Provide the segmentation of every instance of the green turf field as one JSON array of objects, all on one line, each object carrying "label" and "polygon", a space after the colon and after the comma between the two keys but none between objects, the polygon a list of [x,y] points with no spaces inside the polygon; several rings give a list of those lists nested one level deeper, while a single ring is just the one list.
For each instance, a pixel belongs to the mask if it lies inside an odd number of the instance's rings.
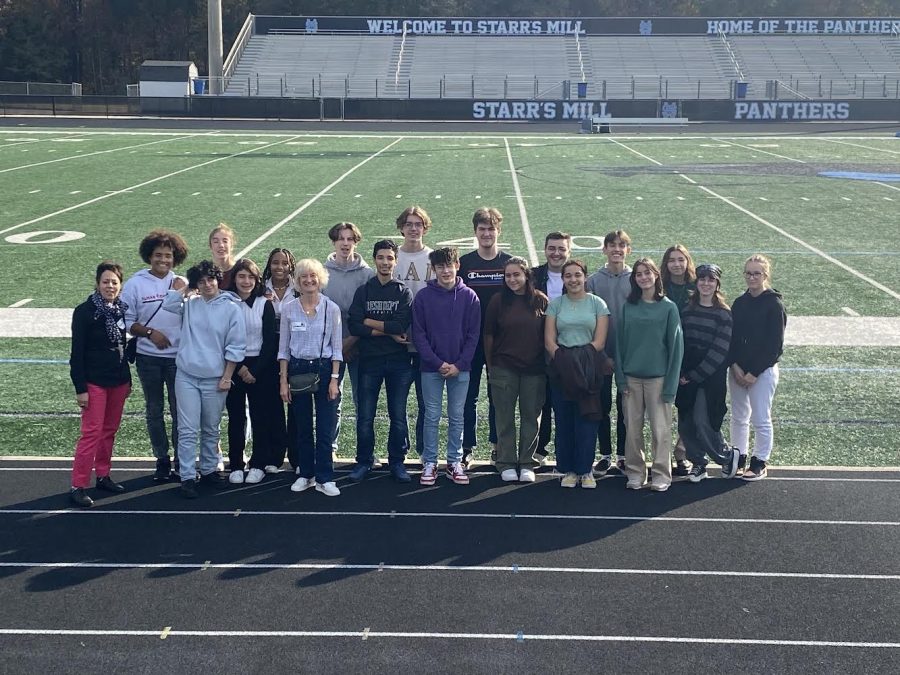
[{"label": "green turf field", "polygon": [[[724,287],[730,298],[742,291],[741,261],[758,250],[774,258],[774,286],[783,292],[789,315],[900,317],[900,182],[824,178],[817,173],[832,170],[896,174],[900,165],[900,140],[890,135],[700,137],[420,135],[385,134],[335,135],[200,131],[131,131],[41,130],[0,128],[0,278],[0,307],[71,308],[88,296],[95,264],[106,257],[120,261],[129,273],[141,267],[136,245],[148,230],[162,226],[182,232],[191,247],[190,263],[206,257],[207,232],[221,220],[238,231],[237,251],[262,263],[273,246],[288,246],[300,257],[324,257],[331,249],[325,231],[336,222],[350,219],[363,229],[362,254],[376,239],[396,235],[395,216],[410,203],[425,206],[435,222],[426,242],[472,248],[470,217],[477,206],[494,205],[504,213],[502,246],[540,263],[544,233],[559,229],[575,234],[576,252],[593,269],[601,264],[600,242],[606,230],[624,228],[633,236],[635,253],[659,258],[668,244],[683,242],[699,261],[717,262],[725,270]],[[777,403],[776,461],[786,463],[900,464],[894,439],[900,426],[900,352],[895,348],[788,348]],[[75,412],[65,365],[1,362],[5,359],[65,359],[67,340],[0,339],[0,454],[71,453],[78,421],[58,414]],[[147,454],[140,415],[124,422],[120,453]],[[140,413],[139,386],[126,411]],[[341,443],[352,449],[350,430],[345,424]]]}]

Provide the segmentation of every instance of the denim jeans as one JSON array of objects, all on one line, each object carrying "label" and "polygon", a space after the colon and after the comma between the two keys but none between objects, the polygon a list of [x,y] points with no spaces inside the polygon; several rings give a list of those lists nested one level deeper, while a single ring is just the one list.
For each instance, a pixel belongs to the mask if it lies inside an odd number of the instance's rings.
[{"label": "denim jeans", "polygon": [[318,484],[333,481],[332,445],[339,402],[341,397],[339,392],[336,400],[328,400],[328,387],[331,380],[332,364],[331,359],[302,360],[291,357],[289,364],[289,375],[318,372],[320,380],[317,391],[312,394],[292,394],[292,406],[294,410],[298,440],[300,477],[315,478]]},{"label": "denim jeans", "polygon": [[338,399],[336,411],[335,424],[332,443],[332,450],[336,455],[338,451],[338,440],[340,431],[343,408],[342,404],[343,396],[343,390],[345,375],[349,373],[352,401],[354,405],[354,409],[358,411],[358,391],[359,363],[358,359],[347,363],[342,361],[339,373],[340,377],[339,382],[339,387],[341,394]]},{"label": "denim jeans", "polygon": [[173,452],[177,452],[178,442],[177,401],[175,392],[176,358],[159,357],[137,354],[136,359],[136,369],[144,392],[146,425],[154,457],[161,459],[167,458],[170,449],[164,417],[164,392],[168,395],[169,410],[171,418],[171,444]]},{"label": "denim jeans", "polygon": [[[483,345],[480,341],[473,357],[464,410],[464,425],[463,448],[475,448],[478,444],[476,432],[477,424],[477,406],[481,385],[482,372],[486,367]],[[495,420],[495,414],[490,386],[488,388],[488,417],[489,435],[488,439],[490,443],[497,443]]]},{"label": "denim jeans", "polygon": [[421,372],[422,386],[425,407],[423,463],[438,463],[438,449],[439,425],[442,411],[443,391],[446,383],[447,395],[448,434],[447,443],[447,464],[459,462],[462,458],[462,452],[464,409],[470,376],[469,372],[461,372],[458,376],[445,379],[439,372]]},{"label": "denim jeans", "polygon": [[414,376],[410,355],[405,352],[401,355],[384,359],[367,359],[359,362],[357,420],[356,424],[357,442],[357,463],[372,466],[374,459],[375,438],[374,421],[381,387],[384,382],[389,420],[388,447],[388,461],[390,465],[403,464],[408,448],[407,400]]},{"label": "denim jeans", "polygon": [[[424,452],[424,433],[425,405],[422,390],[422,382],[420,366],[420,355],[416,352],[410,352],[412,366],[414,371],[414,384],[417,407],[415,429],[415,446],[416,454],[421,458]],[[412,444],[407,438],[407,447],[411,448]]]},{"label": "denim jeans", "polygon": [[595,451],[598,423],[582,416],[580,412],[578,402],[567,400],[559,388],[551,387],[551,393],[554,415],[556,419],[556,440],[555,447],[558,472],[564,473],[573,473],[583,475],[591,472]]},{"label": "denim jeans", "polygon": [[182,481],[193,480],[196,476],[195,459],[198,440],[200,445],[200,473],[205,475],[215,472],[218,461],[218,446],[221,420],[228,392],[217,389],[220,378],[196,378],[178,370],[175,381],[175,388],[177,399],[177,412],[179,420],[178,453],[180,477]]}]

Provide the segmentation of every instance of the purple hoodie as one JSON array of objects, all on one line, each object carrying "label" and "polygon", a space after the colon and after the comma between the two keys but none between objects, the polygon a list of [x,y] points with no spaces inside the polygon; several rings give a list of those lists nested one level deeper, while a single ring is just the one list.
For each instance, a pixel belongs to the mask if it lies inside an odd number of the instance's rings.
[{"label": "purple hoodie", "polygon": [[479,339],[481,310],[477,295],[457,277],[455,286],[449,290],[441,287],[437,280],[431,280],[415,297],[413,304],[413,329],[412,334],[415,346],[420,355],[420,367],[423,372],[437,372],[444,362],[455,365],[461,372],[470,371],[473,357]]}]

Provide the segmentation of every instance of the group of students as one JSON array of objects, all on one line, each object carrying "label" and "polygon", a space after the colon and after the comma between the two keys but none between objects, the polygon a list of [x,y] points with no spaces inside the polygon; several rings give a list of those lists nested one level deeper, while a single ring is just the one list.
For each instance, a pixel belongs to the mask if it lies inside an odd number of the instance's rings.
[{"label": "group of students", "polygon": [[[341,221],[327,232],[335,250],[324,262],[296,258],[287,248],[272,249],[262,271],[250,258],[234,259],[235,232],[222,223],[209,234],[210,257],[178,277],[173,270],[187,259],[188,248],[181,235],[158,229],[140,242],[139,253],[148,266],[124,283],[121,265],[106,261],[97,267],[95,292],[73,314],[70,368],[83,421],[75,453],[70,498],[79,507],[93,504],[87,492],[94,469],[97,490],[125,491],[109,474],[114,439],[131,385],[130,360],[134,362],[144,393],[147,429],[156,462],[155,480],[179,479],[181,495],[194,499],[202,485],[258,483],[288,460],[297,477],[290,489],[339,496],[333,465],[340,425],[343,381],[349,379],[356,416],[357,455],[348,479],[361,482],[378,465],[374,425],[379,395],[384,388],[388,415],[387,461],[390,475],[400,483],[411,482],[403,461],[412,445],[406,410],[411,389],[416,396],[415,450],[422,462],[421,485],[434,485],[438,475],[439,428],[446,397],[446,477],[464,485],[476,446],[477,406],[483,374],[488,377],[488,425],[492,459],[503,481],[533,482],[555,430],[554,450],[562,487],[596,488],[596,476],[621,471],[629,489],[641,489],[648,481],[642,426],[649,419],[651,442],[650,489],[666,491],[675,473],[697,483],[707,477],[707,462],[720,463],[723,477],[765,478],[772,445],[771,413],[786,320],[781,296],[771,288],[771,263],[757,254],[743,263],[747,290],[729,308],[721,292],[722,269],[709,263],[695,267],[688,250],[678,244],[667,249],[660,268],[647,256],[627,265],[632,240],[622,229],[606,234],[602,248],[607,263],[591,275],[583,261],[571,258],[571,236],[557,231],[545,236],[545,263],[537,267],[498,249],[503,217],[496,208],[478,208],[472,220],[477,249],[461,256],[454,247],[430,249],[423,240],[432,222],[423,208],[410,205],[395,220],[403,242],[384,239],[373,244],[370,266],[356,249],[363,236],[355,224]],[[227,408],[229,472],[225,478],[218,430]],[[720,431],[731,391],[731,446]],[[613,381],[616,386],[616,442],[614,459],[611,423]],[[678,441],[672,454],[672,404],[678,408]],[[247,426],[248,409],[253,437],[249,464],[245,465]],[[750,425],[755,431],[755,447],[748,463]],[[167,433],[165,418],[166,398],[172,421]]]}]

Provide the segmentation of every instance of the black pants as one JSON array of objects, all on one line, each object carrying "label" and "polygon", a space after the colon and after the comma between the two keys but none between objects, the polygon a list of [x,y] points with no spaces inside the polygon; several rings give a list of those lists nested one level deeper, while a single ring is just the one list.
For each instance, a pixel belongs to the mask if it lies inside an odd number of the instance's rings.
[{"label": "black pants", "polygon": [[252,367],[255,361],[255,357],[249,357],[236,368],[232,380],[232,385],[226,400],[226,407],[229,417],[228,425],[229,461],[231,471],[244,469],[243,455],[246,441],[246,425],[245,402],[249,403],[250,418],[253,431],[253,449],[248,468],[264,469],[269,464],[280,466],[281,462],[277,461],[279,452],[283,458],[283,450],[286,436],[283,404],[280,398],[274,365],[258,373],[256,383],[248,385],[237,375],[237,371],[244,365]]},{"label": "black pants", "polygon": [[[601,456],[612,456],[612,448],[610,414],[612,407],[612,393],[613,375],[605,376],[600,394],[601,411],[603,415],[598,427],[598,442]],[[625,452],[626,430],[624,418],[621,392],[617,390],[615,399],[616,405],[616,456],[624,457]]]},{"label": "black pants", "polygon": [[548,379],[546,387],[545,402],[541,414],[538,438],[538,445],[535,454],[545,457],[548,455],[547,447],[550,443],[552,439],[553,423],[551,397],[551,389]]},{"label": "black pants", "polygon": [[730,458],[731,452],[721,432],[721,427],[727,408],[725,400],[727,393],[727,369],[721,369],[702,383],[690,383],[680,386],[676,398],[676,405],[678,409],[678,430],[685,447],[687,458],[695,465],[706,466],[708,458],[723,466]]}]

